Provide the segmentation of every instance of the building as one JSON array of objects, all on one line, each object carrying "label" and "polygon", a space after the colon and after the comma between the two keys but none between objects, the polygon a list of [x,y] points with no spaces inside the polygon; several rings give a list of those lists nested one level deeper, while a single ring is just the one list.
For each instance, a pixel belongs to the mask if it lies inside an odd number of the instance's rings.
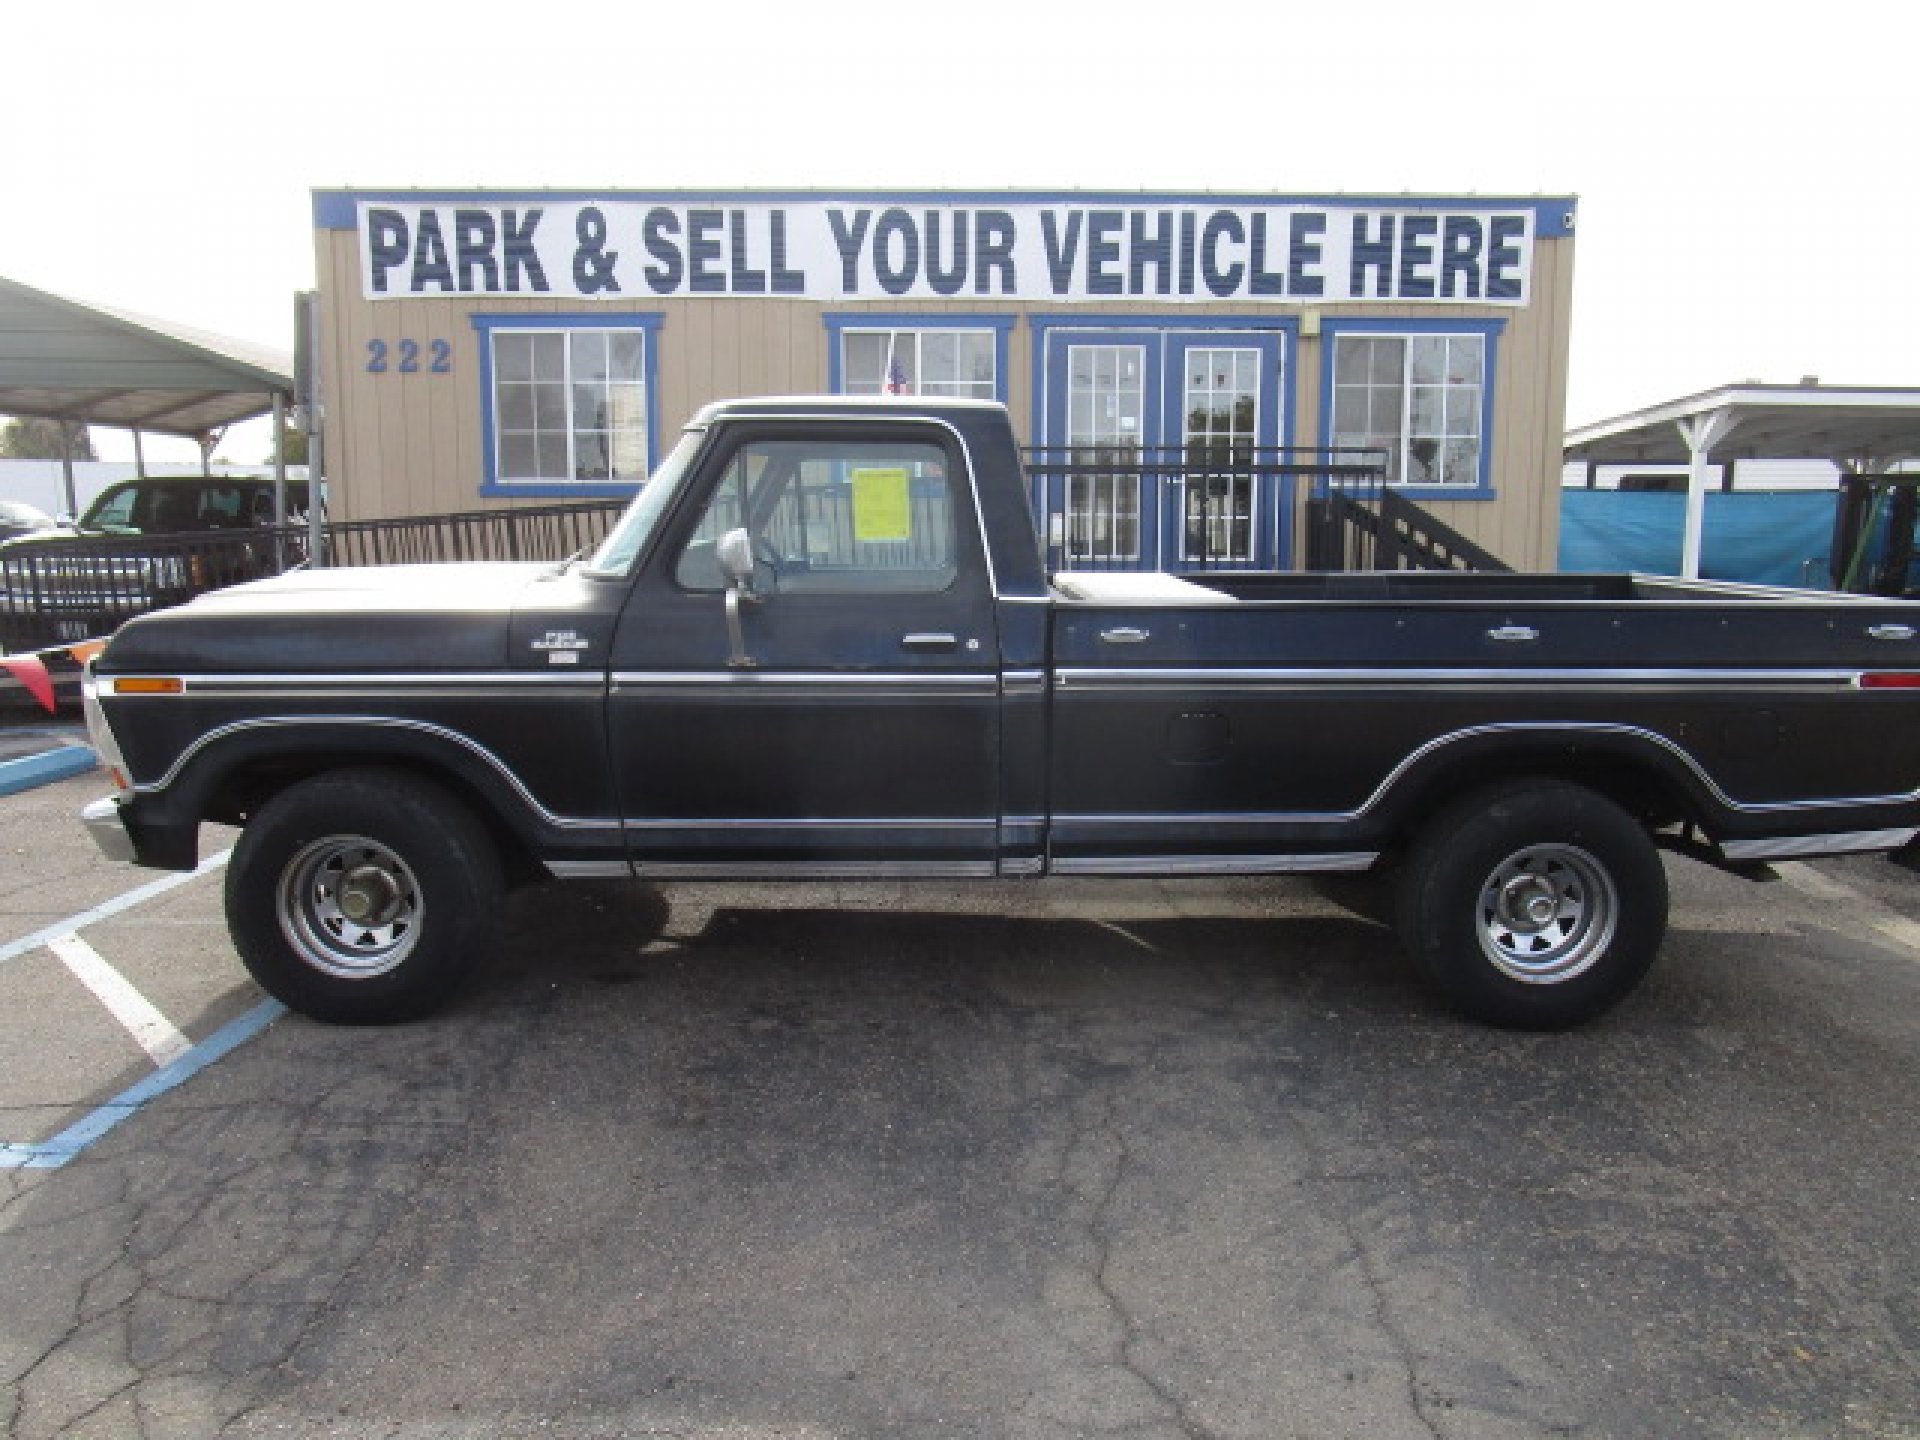
[{"label": "building", "polygon": [[[709,399],[763,393],[925,393],[1002,399],[1030,447],[1241,454],[1254,447],[1379,447],[1392,485],[1516,568],[1551,568],[1556,547],[1575,206],[1570,198],[906,192],[575,193],[327,190],[314,194],[326,467],[337,517],[372,518],[634,493],[688,415]],[[1073,561],[1178,569],[1193,532],[1183,481],[1133,473],[1037,479],[1035,509]],[[1216,558],[1267,569],[1297,566],[1300,510],[1313,483],[1294,473],[1249,473],[1213,482]]]}]

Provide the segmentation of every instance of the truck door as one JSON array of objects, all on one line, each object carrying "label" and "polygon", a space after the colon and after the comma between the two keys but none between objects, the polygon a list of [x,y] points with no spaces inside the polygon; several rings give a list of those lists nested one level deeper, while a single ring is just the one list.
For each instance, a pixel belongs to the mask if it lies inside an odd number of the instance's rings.
[{"label": "truck door", "polygon": [[[998,848],[999,664],[991,586],[961,448],[945,427],[924,423],[808,419],[725,424],[634,590],[614,642],[609,720],[629,853],[641,873],[672,875],[992,874]],[[728,584],[716,554],[723,536],[744,529],[754,557],[753,586],[728,620]]]}]

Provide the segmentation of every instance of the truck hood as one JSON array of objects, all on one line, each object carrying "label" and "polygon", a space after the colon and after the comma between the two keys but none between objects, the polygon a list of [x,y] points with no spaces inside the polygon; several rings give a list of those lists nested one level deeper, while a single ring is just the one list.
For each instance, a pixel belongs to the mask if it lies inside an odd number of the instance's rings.
[{"label": "truck hood", "polygon": [[572,618],[585,602],[581,580],[550,562],[534,563],[471,563],[301,571],[214,591],[182,606],[133,619],[118,631],[97,664],[102,673],[160,672],[274,674],[483,671],[530,663],[527,646],[512,647],[516,614],[534,594],[532,625],[561,630],[584,628]]}]

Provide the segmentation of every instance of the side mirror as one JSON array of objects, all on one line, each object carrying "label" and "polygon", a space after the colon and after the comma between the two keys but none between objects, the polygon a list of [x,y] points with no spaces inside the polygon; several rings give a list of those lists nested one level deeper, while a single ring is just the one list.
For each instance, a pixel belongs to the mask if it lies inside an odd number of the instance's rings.
[{"label": "side mirror", "polygon": [[727,532],[720,537],[715,546],[715,560],[730,587],[751,594],[754,588],[754,559],[750,534],[743,528],[737,528]]},{"label": "side mirror", "polygon": [[729,660],[730,667],[736,669],[755,668],[755,662],[746,650],[741,612],[742,600],[754,598],[753,580],[754,560],[749,532],[744,529],[734,529],[723,534],[716,543],[714,553],[716,563],[728,582],[725,594],[725,615],[732,654]]}]

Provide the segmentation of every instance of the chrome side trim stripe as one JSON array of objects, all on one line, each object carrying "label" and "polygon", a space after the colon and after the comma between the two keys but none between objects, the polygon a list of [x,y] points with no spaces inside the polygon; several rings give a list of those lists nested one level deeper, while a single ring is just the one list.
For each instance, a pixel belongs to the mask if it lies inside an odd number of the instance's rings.
[{"label": "chrome side trim stripe", "polygon": [[139,794],[154,795],[170,787],[189,763],[206,748],[224,739],[253,730],[329,726],[405,729],[454,744],[488,765],[538,818],[549,827],[577,832],[603,831],[617,837],[621,829],[619,820],[559,816],[542,805],[509,766],[490,750],[457,731],[426,722],[401,718],[316,714],[256,718],[220,726],[199,737],[177,758],[158,782],[136,783],[132,789]]},{"label": "chrome side trim stripe", "polygon": [[[583,672],[505,671],[341,674],[259,674],[179,675],[183,694],[212,699],[225,695],[252,697],[264,692],[277,696],[296,695],[354,696],[358,695],[457,696],[505,690],[574,691],[591,695],[605,691],[605,672],[594,670]],[[117,701],[170,698],[178,696],[123,695],[111,691],[102,698]],[[116,675],[105,679],[157,678],[152,676]]]},{"label": "chrome side trim stripe", "polygon": [[997,870],[993,861],[897,861],[883,862],[837,861],[653,862],[640,859],[633,864],[633,873],[641,878],[739,880],[797,880],[980,879],[994,878]]},{"label": "chrome side trim stripe", "polygon": [[999,694],[1001,679],[997,672],[908,671],[872,672],[805,671],[744,671],[616,672],[611,679],[615,690],[641,690],[656,694],[665,691],[685,691],[709,694],[721,691],[736,693],[776,692],[784,696],[807,692],[839,693],[865,695],[890,690],[920,693],[950,693],[989,696]]},{"label": "chrome side trim stripe", "polygon": [[[1068,667],[1057,672],[1057,686],[1075,691],[1216,688],[1253,689],[1337,685],[1482,685],[1536,687],[1541,685],[1606,686],[1658,684],[1768,686],[1854,686],[1863,669],[1572,668],[1386,667],[1130,668]],[[224,693],[409,694],[509,689],[599,691],[608,678],[600,671],[561,673],[534,669],[470,672],[179,675],[185,695],[216,696]],[[974,684],[997,677],[993,670],[965,672],[911,670],[878,672],[817,671],[773,672],[614,672],[612,683],[632,685],[693,685],[745,688],[803,683],[857,687],[894,683],[946,686]],[[1047,683],[1043,670],[1010,670],[998,678],[1009,689]],[[124,696],[110,692],[104,697],[117,700],[175,698],[167,695]],[[131,674],[104,677],[111,680],[157,677]]]},{"label": "chrome side trim stripe", "polygon": [[622,827],[629,833],[644,833],[656,831],[690,831],[709,834],[759,830],[790,832],[884,830],[971,832],[990,838],[998,832],[998,819],[889,817],[827,818],[746,818],[653,818],[626,820]]},{"label": "chrome side trim stripe", "polygon": [[1052,874],[1063,876],[1183,876],[1345,872],[1368,870],[1379,857],[1378,850],[1289,855],[1163,855],[1128,857],[1056,857],[1051,864]]},{"label": "chrome side trim stripe", "polygon": [[1898,849],[1912,840],[1920,829],[1904,828],[1750,840],[1732,840],[1721,842],[1722,853],[1731,861],[1761,861],[1809,856],[1830,855]]},{"label": "chrome side trim stripe", "polygon": [[1856,686],[1861,669],[1783,669],[1485,668],[1365,668],[1153,669],[1065,668],[1058,672],[1058,688],[1080,693],[1166,689],[1190,695],[1194,689],[1269,690],[1340,687],[1464,686],[1537,689],[1547,686],[1582,688],[1636,686],[1844,688]]},{"label": "chrome side trim stripe", "polygon": [[555,878],[562,879],[633,878],[633,867],[627,861],[547,861],[543,867]]},{"label": "chrome side trim stripe", "polygon": [[1741,802],[1728,795],[1687,750],[1661,734],[1637,726],[1600,722],[1541,721],[1537,722],[1506,722],[1466,728],[1439,736],[1417,748],[1396,765],[1359,807],[1341,812],[1248,812],[1117,815],[1061,813],[1054,818],[1055,827],[1074,825],[1146,825],[1189,824],[1222,825],[1333,824],[1359,819],[1374,809],[1409,770],[1444,747],[1467,740],[1505,734],[1618,736],[1642,741],[1667,752],[1688,769],[1717,803],[1746,815],[1796,814],[1826,809],[1905,804],[1920,800],[1920,789],[1878,796],[1840,797],[1772,802]]}]

